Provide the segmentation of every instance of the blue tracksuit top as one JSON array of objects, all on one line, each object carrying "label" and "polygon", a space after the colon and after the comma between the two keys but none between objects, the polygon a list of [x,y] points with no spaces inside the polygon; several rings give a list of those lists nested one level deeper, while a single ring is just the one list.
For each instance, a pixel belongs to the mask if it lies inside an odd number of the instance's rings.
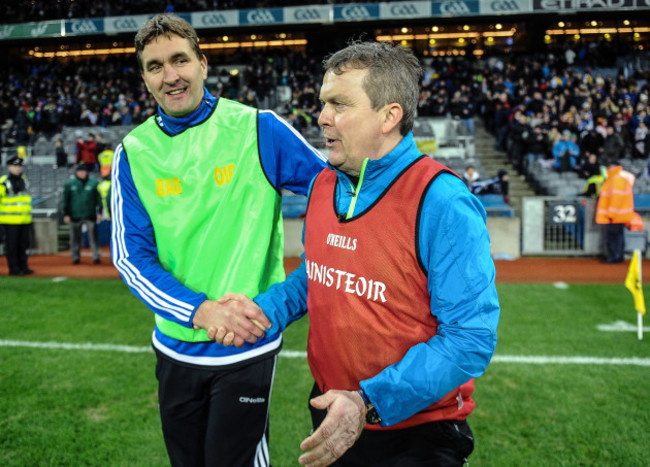
[{"label": "blue tracksuit top", "polygon": [[[435,402],[470,379],[482,375],[495,351],[500,310],[495,284],[495,268],[491,256],[489,235],[485,224],[486,214],[479,200],[468,191],[462,180],[450,174],[441,174],[431,186],[425,196],[419,230],[421,260],[428,272],[428,288],[431,299],[431,313],[436,316],[439,324],[438,331],[426,344],[413,347],[404,357],[375,376],[360,383],[381,416],[383,426],[390,426],[409,417],[423,408]],[[403,169],[421,154],[410,132],[391,152],[378,160],[368,160],[363,174],[362,185],[355,188],[345,174],[337,170],[338,181],[336,197],[338,213],[347,213],[355,191],[357,199],[354,209],[356,213],[367,209]],[[306,314],[307,278],[303,259],[301,265],[282,283],[276,284],[255,299],[274,325],[267,334],[279,333],[290,323]],[[416,387],[427,387],[431,390],[426,394],[412,390]]]},{"label": "blue tracksuit top", "polygon": [[[132,177],[128,156],[120,143],[115,151],[112,170],[112,187],[111,204],[113,226],[111,240],[112,260],[132,292],[154,312],[169,320],[191,327],[195,311],[207,297],[203,292],[190,290],[163,268],[158,259],[153,227],[149,216],[140,198]],[[258,145],[262,167],[270,183],[279,191],[287,189],[297,194],[307,194],[310,181],[325,165],[325,158],[313,148],[284,120],[271,111],[260,110],[258,114]],[[181,342],[164,335],[156,329],[152,339],[154,347],[176,360],[191,364],[213,366],[232,364],[257,356],[269,350],[279,348],[281,341],[280,334],[261,339],[253,345],[247,343],[240,349],[209,343],[191,343]],[[159,126],[167,133],[173,135],[188,131],[208,118],[219,100],[204,89],[204,97],[198,109],[185,117],[175,118],[165,115],[160,108],[156,118]],[[168,310],[181,307],[187,313],[172,313]]]}]

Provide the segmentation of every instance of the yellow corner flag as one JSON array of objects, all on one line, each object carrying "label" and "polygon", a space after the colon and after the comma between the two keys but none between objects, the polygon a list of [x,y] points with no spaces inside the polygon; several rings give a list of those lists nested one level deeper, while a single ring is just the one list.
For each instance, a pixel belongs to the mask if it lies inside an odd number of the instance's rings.
[{"label": "yellow corner flag", "polygon": [[625,281],[625,287],[632,293],[634,300],[635,308],[641,315],[645,315],[646,310],[642,286],[641,273],[640,252],[639,250],[635,250],[629,265],[629,267]]}]

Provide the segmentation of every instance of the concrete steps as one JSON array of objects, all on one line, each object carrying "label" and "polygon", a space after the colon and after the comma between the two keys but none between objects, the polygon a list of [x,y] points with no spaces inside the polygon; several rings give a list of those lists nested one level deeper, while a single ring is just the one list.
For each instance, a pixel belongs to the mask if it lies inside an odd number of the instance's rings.
[{"label": "concrete steps", "polygon": [[496,141],[495,137],[484,129],[482,122],[478,121],[475,130],[475,156],[479,161],[485,173],[480,175],[483,177],[491,177],[496,175],[499,170],[504,169],[508,171],[509,175],[509,187],[510,203],[514,210],[517,216],[521,216],[521,199],[525,196],[533,196],[536,194],[532,188],[525,180],[525,178],[518,175],[516,170],[510,163],[505,152],[498,150],[494,148]]}]

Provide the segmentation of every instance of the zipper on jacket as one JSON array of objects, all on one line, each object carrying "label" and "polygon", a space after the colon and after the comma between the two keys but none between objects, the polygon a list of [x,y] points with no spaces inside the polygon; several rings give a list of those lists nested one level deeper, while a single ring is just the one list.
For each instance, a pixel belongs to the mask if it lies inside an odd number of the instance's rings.
[{"label": "zipper on jacket", "polygon": [[346,220],[351,218],[354,214],[355,205],[361,188],[366,167],[369,158],[365,158],[362,164],[361,170],[356,188],[350,183],[350,186],[352,190],[353,196],[350,203],[348,211],[346,215]]}]

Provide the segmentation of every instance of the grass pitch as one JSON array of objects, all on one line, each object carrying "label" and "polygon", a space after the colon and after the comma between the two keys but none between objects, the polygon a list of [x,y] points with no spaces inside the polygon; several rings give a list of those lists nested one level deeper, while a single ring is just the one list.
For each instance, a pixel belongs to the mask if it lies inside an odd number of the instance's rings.
[{"label": "grass pitch", "polygon": [[[153,323],[151,314],[119,280],[67,280],[56,282],[49,279],[0,277],[0,464],[6,466],[68,466],[72,465],[121,466],[168,466],[158,418],[154,353],[148,350]],[[622,320],[636,324],[631,295],[622,285],[570,285],[566,290],[547,285],[500,284],[498,288],[502,307],[497,355],[484,376],[476,380],[476,409],[469,420],[477,440],[470,462],[473,466],[649,465],[650,447],[650,333],[640,342],[634,332],[602,332],[596,326]],[[312,382],[305,358],[285,355],[279,359],[271,405],[271,459],[275,467],[296,466],[300,443],[310,432],[307,398]],[[295,322],[285,334],[284,350],[304,351],[308,322]],[[509,362],[506,357],[583,357],[573,363],[550,363],[542,358],[535,363]],[[636,364],[616,360],[636,358]]]}]

